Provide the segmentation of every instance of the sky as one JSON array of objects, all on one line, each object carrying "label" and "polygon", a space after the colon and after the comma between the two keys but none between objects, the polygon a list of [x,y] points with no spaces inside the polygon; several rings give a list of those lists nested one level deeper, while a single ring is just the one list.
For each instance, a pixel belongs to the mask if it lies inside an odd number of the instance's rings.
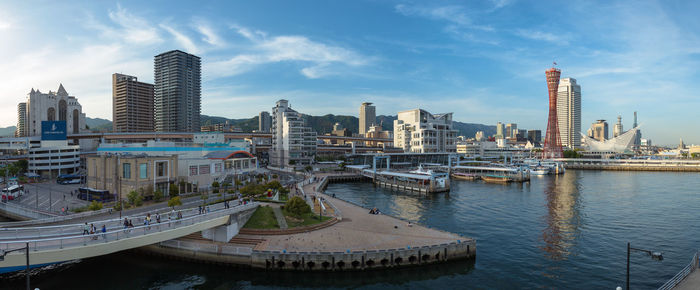
[{"label": "sky", "polygon": [[312,115],[337,114],[358,116],[361,102],[374,102],[378,115],[394,115],[399,111],[420,107],[434,113],[453,112],[455,121],[489,124],[514,122],[522,129],[546,129],[548,101],[544,71],[556,62],[564,77],[574,77],[582,89],[582,132],[598,119],[609,120],[610,132],[619,114],[626,130],[632,127],[633,111],[637,111],[643,135],[655,144],[700,143],[700,133],[695,129],[700,122],[700,36],[700,23],[697,19],[700,1],[520,1],[516,0],[468,1],[255,1],[2,1],[0,5],[0,127],[16,125],[16,104],[25,100],[31,88],[56,91],[60,83],[80,101],[87,116],[111,119],[111,75],[116,72],[137,76],[140,81],[153,82],[153,56],[177,48],[202,57],[202,114],[235,118],[251,118],[263,110],[269,111],[280,98],[288,99],[295,110]]}]

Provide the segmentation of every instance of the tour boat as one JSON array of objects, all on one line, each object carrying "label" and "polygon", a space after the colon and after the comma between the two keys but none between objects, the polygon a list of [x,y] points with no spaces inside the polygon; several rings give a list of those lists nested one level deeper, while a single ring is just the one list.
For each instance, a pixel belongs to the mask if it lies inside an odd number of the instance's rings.
[{"label": "tour boat", "polygon": [[513,181],[512,178],[506,176],[492,175],[485,175],[481,177],[485,182],[496,183],[507,183]]},{"label": "tour boat", "polygon": [[452,173],[451,176],[452,177],[459,180],[469,180],[471,181],[476,180],[480,177],[478,175],[466,173],[456,172],[454,173]]},{"label": "tour boat", "polygon": [[537,166],[530,169],[530,173],[533,175],[546,175],[550,174],[550,168],[545,166]]}]

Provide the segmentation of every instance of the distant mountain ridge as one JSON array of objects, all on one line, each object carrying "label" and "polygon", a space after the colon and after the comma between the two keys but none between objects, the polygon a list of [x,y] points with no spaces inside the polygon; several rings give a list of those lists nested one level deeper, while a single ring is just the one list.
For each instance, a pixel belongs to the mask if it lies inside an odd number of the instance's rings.
[{"label": "distant mountain ridge", "polygon": [[[314,129],[320,135],[331,133],[335,123],[339,123],[353,133],[358,133],[359,123],[359,119],[354,116],[338,115],[329,114],[321,116],[304,115],[307,125]],[[250,118],[236,119],[232,119],[216,116],[201,115],[201,125],[211,125],[221,123],[228,121],[230,125],[239,129],[245,132],[250,132],[258,129],[258,116]],[[477,131],[483,131],[487,137],[496,133],[496,127],[493,125],[488,125],[453,121],[454,128],[459,131],[458,135],[464,136],[468,138],[474,137]],[[86,124],[92,132],[110,132],[112,129],[112,121],[106,119],[86,117]],[[381,115],[377,117],[377,123],[382,125],[383,130],[393,130],[393,123],[397,116]],[[6,137],[13,136],[16,129],[15,125],[4,128],[0,128],[0,136]]]}]

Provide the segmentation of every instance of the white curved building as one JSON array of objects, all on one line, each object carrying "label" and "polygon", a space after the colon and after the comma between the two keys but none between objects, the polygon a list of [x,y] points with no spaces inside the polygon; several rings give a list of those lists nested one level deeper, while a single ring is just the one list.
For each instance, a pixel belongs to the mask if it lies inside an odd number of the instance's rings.
[{"label": "white curved building", "polygon": [[584,145],[588,151],[593,152],[620,153],[629,153],[633,150],[635,145],[636,137],[639,131],[638,126],[614,138],[601,141],[595,139],[580,133],[584,141]]}]

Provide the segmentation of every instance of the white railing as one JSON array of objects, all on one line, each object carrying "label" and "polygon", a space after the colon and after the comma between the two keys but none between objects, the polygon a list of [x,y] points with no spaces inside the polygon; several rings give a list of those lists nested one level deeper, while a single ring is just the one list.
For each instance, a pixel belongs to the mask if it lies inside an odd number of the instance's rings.
[{"label": "white railing", "polygon": [[693,257],[690,263],[683,268],[683,269],[672,278],[660,287],[657,289],[662,290],[669,290],[674,288],[689,275],[693,272],[697,270],[699,266],[699,258],[700,252],[696,252]]},{"label": "white railing", "polygon": [[[82,235],[75,235],[53,238],[33,239],[9,241],[0,241],[0,249],[7,250],[22,248],[28,243],[31,251],[43,251],[70,248],[74,248],[103,243],[111,242],[159,233],[164,231],[168,231],[190,226],[224,216],[232,214],[234,212],[251,209],[259,205],[256,203],[249,203],[251,204],[238,206],[227,209],[223,209],[180,219],[174,219],[164,222],[106,231],[92,234]],[[2,262],[0,262],[0,267],[2,266]]]},{"label": "white railing", "polygon": [[0,210],[8,212],[8,213],[28,218],[39,219],[56,216],[56,214],[40,211],[30,208],[6,202],[0,202]]}]

